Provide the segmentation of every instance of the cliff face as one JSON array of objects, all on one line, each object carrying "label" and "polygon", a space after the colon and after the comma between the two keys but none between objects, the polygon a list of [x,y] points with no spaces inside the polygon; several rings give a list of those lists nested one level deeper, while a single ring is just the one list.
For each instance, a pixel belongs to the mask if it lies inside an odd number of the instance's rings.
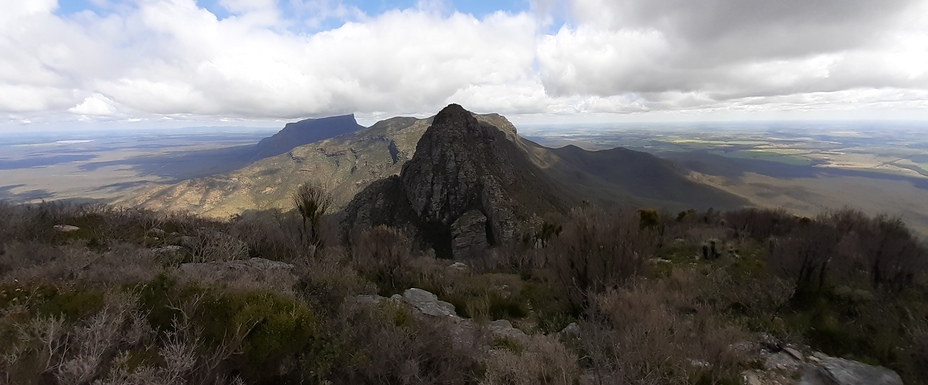
[{"label": "cliff face", "polygon": [[[347,207],[344,225],[349,228],[381,224],[402,226],[402,221],[392,218],[380,217],[363,207],[389,207],[401,205],[412,210],[419,231],[417,235],[435,247],[437,253],[458,258],[513,239],[524,231],[522,227],[537,220],[538,216],[551,211],[563,212],[568,206],[560,200],[567,192],[558,191],[558,186],[534,165],[520,145],[514,127],[501,117],[492,115],[480,116],[480,120],[459,105],[451,104],[437,114],[417,145],[414,157],[405,164],[399,178],[399,187],[391,183],[393,193],[365,191]],[[373,196],[402,200],[405,202],[370,202]],[[385,185],[372,185],[369,189],[384,188]]]}]

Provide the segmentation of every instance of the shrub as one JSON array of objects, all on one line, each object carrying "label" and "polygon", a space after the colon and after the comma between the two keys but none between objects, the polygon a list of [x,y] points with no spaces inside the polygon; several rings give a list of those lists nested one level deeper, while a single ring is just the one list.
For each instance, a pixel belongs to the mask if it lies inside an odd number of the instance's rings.
[{"label": "shrub", "polygon": [[352,250],[355,265],[358,270],[364,273],[381,288],[381,293],[387,295],[401,292],[406,283],[403,275],[408,273],[410,261],[413,257],[412,252],[412,245],[409,239],[395,229],[383,225],[364,230],[354,243]]},{"label": "shrub", "polygon": [[494,340],[495,349],[486,361],[487,369],[481,384],[489,385],[506,384],[519,385],[542,384],[553,384],[570,385],[578,382],[580,372],[577,356],[552,337],[540,335],[528,337],[523,345],[508,338]]},{"label": "shrub", "polygon": [[435,319],[423,319],[409,315],[407,310],[399,305],[385,303],[379,306],[371,306],[355,303],[346,303],[337,316],[330,318],[326,328],[326,341],[331,341],[334,345],[325,350],[331,354],[324,355],[329,365],[319,369],[320,373],[327,372],[325,379],[337,384],[383,383],[410,384],[475,384],[482,373],[479,363],[482,354],[477,350],[479,335],[471,334],[452,335],[450,325]]},{"label": "shrub", "polygon": [[561,234],[553,240],[545,251],[546,261],[555,283],[568,293],[567,297],[577,310],[586,307],[592,295],[617,287],[640,272],[646,259],[650,257],[656,247],[656,237],[649,231],[640,227],[638,215],[634,213],[621,212],[616,215],[609,216],[589,208],[574,209]]},{"label": "shrub", "polygon": [[600,381],[616,383],[671,384],[692,383],[705,376],[714,380],[736,377],[740,363],[746,358],[731,348],[732,344],[745,340],[745,333],[721,321],[714,312],[695,303],[688,303],[693,312],[681,312],[672,305],[674,292],[640,284],[631,288],[612,291],[596,296],[590,311],[590,318],[581,324],[580,347],[586,356],[596,378]]}]

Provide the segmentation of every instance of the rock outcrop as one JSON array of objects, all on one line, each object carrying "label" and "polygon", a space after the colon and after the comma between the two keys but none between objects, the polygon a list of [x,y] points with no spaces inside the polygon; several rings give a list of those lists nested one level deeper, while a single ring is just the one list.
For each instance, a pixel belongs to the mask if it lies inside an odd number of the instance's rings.
[{"label": "rock outcrop", "polygon": [[745,352],[751,354],[757,354],[758,360],[763,363],[763,368],[748,370],[742,373],[742,384],[747,385],[903,385],[902,380],[896,372],[887,368],[874,366],[851,360],[829,356],[819,352],[811,352],[807,355],[803,354],[802,350],[808,351],[807,347],[801,348],[790,346],[784,346],[780,344],[761,343],[759,349],[752,352]]},{"label": "rock outcrop", "polygon": [[399,177],[400,186],[394,178],[369,186],[348,205],[342,223],[350,231],[369,226],[383,224],[396,227],[403,227],[408,221],[403,220],[408,209],[413,213],[416,232],[413,237],[421,239],[434,248],[438,256],[461,258],[485,251],[487,247],[507,242],[525,231],[540,215],[553,212],[566,212],[571,194],[549,177],[532,162],[531,157],[512,125],[499,115],[476,115],[453,103],[438,113],[417,144],[414,157],[405,164]]},{"label": "rock outcrop", "polygon": [[452,246],[452,250],[457,258],[465,258],[476,253],[479,253],[489,247],[487,228],[487,218],[478,210],[471,210],[465,213],[451,224]]},{"label": "rock outcrop", "polygon": [[[480,327],[473,320],[460,317],[452,304],[438,299],[436,295],[428,291],[416,288],[411,288],[404,291],[402,295],[396,294],[389,298],[377,295],[361,295],[354,298],[357,302],[372,305],[378,305],[385,301],[391,301],[397,304],[402,304],[415,312],[418,317],[429,317],[433,320],[445,321],[454,342],[459,343],[473,340],[473,336]],[[530,337],[522,331],[516,328],[508,320],[496,320],[488,323],[485,327],[490,336],[497,338],[508,338],[524,344]],[[484,349],[488,351],[493,347],[485,345]]]},{"label": "rock outcrop", "polygon": [[890,369],[865,364],[855,361],[832,357],[827,357],[806,373],[800,381],[800,385],[902,385],[903,383],[899,375]]}]

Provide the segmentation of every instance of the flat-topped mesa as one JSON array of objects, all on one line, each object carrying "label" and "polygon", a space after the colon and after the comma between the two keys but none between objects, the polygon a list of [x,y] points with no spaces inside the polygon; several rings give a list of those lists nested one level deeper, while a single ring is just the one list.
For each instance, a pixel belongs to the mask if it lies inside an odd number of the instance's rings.
[{"label": "flat-topped mesa", "polygon": [[354,132],[364,128],[358,124],[353,114],[336,116],[314,119],[307,119],[292,123],[287,123],[283,129],[272,136],[261,140],[255,147],[256,158],[260,159],[285,153],[296,147],[322,140]]}]

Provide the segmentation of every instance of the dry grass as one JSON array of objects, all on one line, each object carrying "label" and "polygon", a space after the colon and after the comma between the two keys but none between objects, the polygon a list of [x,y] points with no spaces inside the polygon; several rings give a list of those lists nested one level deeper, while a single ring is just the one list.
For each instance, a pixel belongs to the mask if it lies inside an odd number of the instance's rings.
[{"label": "dry grass", "polygon": [[550,384],[570,385],[579,381],[580,373],[579,361],[575,353],[568,349],[552,336],[536,335],[530,337],[524,345],[520,345],[517,349],[497,349],[491,352],[491,356],[486,360],[487,370],[480,384],[489,385],[499,385],[506,384],[517,385]]}]

